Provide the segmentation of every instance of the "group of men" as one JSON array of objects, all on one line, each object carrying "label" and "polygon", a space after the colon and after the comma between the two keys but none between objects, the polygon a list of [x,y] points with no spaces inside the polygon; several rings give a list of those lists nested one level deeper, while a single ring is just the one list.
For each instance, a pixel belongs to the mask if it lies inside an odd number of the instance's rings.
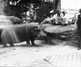
[{"label": "group of men", "polygon": [[[75,21],[77,25],[78,37],[79,35],[78,44],[78,49],[81,49],[81,10],[80,8],[77,16],[75,19],[77,21]],[[60,17],[63,18],[65,18],[65,14],[67,14],[63,11],[61,15],[60,11],[56,11],[58,12],[50,19],[53,20],[54,18],[58,18],[60,19]],[[58,24],[58,20],[56,19],[56,20]],[[62,21],[63,23],[63,20]]]},{"label": "group of men", "polygon": [[[61,12],[58,10],[56,12],[56,14],[55,14],[51,17],[46,18],[41,24],[41,25],[46,23],[55,24],[61,24],[59,23],[64,24],[64,23],[68,24],[68,22],[72,22],[72,17],[70,21],[70,18],[68,21],[68,16],[66,16],[66,12],[65,11]],[[79,34],[78,45],[79,49],[81,49],[81,10],[80,8],[77,16],[75,19],[75,22],[73,22],[77,24],[78,36]]]},{"label": "group of men", "polygon": [[44,21],[43,20],[41,24],[44,24],[48,22],[48,23],[56,25],[67,25],[72,23],[73,21],[72,20],[74,19],[70,18],[69,19],[69,15],[66,11],[62,11],[62,12],[59,10],[57,10],[55,14],[50,17],[46,18]]}]

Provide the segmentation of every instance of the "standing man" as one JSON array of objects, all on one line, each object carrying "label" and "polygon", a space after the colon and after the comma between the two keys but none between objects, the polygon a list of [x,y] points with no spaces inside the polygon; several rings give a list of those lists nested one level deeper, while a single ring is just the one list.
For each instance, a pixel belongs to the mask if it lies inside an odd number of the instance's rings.
[{"label": "standing man", "polygon": [[61,12],[62,11],[58,10],[56,12],[50,19],[52,22],[52,24],[60,24],[61,22]]},{"label": "standing man", "polygon": [[77,18],[77,28],[78,26],[77,30],[78,28],[79,40],[78,39],[79,42],[79,46],[78,44],[80,50],[81,48],[81,9],[79,9],[79,14]]}]

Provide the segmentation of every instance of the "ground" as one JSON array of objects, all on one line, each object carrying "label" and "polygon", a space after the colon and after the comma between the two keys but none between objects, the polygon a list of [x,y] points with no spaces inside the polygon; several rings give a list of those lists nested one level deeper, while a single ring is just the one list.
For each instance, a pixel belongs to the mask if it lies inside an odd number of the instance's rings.
[{"label": "ground", "polygon": [[55,44],[48,44],[44,42],[41,40],[35,40],[35,44],[36,42],[37,46],[30,46],[26,45],[26,42],[14,44],[16,46],[12,47],[5,47],[4,49],[3,45],[0,45],[0,66],[15,66],[20,67],[18,66],[24,67],[22,66],[33,67],[81,67],[81,50],[77,50],[77,34],[74,34],[77,32],[73,32],[75,33],[71,36],[72,38],[70,39],[69,37],[69,40],[62,40],[54,39],[51,41]]},{"label": "ground", "polygon": [[[70,45],[67,45],[67,41],[55,40],[54,39],[55,44],[51,45],[50,44],[46,44],[43,42],[39,40],[37,40],[34,42],[38,45],[36,46],[25,46],[26,43],[25,42],[18,44],[20,43],[16,44],[15,45],[14,43],[15,47],[5,47],[4,49],[2,45],[0,45],[0,66],[21,66],[36,67],[54,67],[54,65],[55,63],[55,66],[59,67],[58,65],[62,66],[61,67],[63,66],[64,67],[63,65],[66,65],[68,67],[66,63],[64,63],[64,61],[67,61],[61,58],[65,57],[67,59],[69,59],[67,58],[72,59],[72,57],[72,55],[75,60],[73,61],[76,62],[76,61],[75,57],[78,56],[78,53],[80,56],[79,52],[81,51],[76,49],[78,48]],[[58,63],[56,62],[54,62],[55,59],[57,61],[58,59]],[[61,62],[63,61],[63,64],[60,64],[60,62]],[[74,63],[73,65],[70,67],[74,67]],[[61,57],[59,61],[58,58],[60,57]],[[57,56],[56,59],[55,58],[54,60],[55,56]],[[76,53],[77,55],[75,56]],[[66,56],[68,55],[69,57]],[[71,58],[69,58],[70,56]]]}]

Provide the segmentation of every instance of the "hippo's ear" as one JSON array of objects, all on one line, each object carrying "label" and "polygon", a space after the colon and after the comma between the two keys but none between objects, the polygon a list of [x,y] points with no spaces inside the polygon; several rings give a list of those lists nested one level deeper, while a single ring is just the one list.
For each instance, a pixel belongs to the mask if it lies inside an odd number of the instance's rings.
[{"label": "hippo's ear", "polygon": [[37,26],[35,27],[34,28],[35,31],[40,31],[40,28],[39,30]]}]

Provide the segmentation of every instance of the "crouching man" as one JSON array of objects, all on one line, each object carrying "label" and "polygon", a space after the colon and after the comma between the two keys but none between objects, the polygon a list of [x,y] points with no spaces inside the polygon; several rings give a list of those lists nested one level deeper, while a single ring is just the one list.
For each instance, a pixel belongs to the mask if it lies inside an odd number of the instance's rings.
[{"label": "crouching man", "polygon": [[30,40],[33,46],[34,44],[35,46],[34,42],[35,38],[37,38],[39,34],[40,30],[37,28],[39,27],[31,24],[21,24],[19,25],[14,25],[7,28],[3,30],[2,34],[1,35],[3,46],[5,47],[7,43],[11,45],[9,46],[14,46],[13,43],[19,43],[24,41],[28,42],[26,43],[30,45]]}]

